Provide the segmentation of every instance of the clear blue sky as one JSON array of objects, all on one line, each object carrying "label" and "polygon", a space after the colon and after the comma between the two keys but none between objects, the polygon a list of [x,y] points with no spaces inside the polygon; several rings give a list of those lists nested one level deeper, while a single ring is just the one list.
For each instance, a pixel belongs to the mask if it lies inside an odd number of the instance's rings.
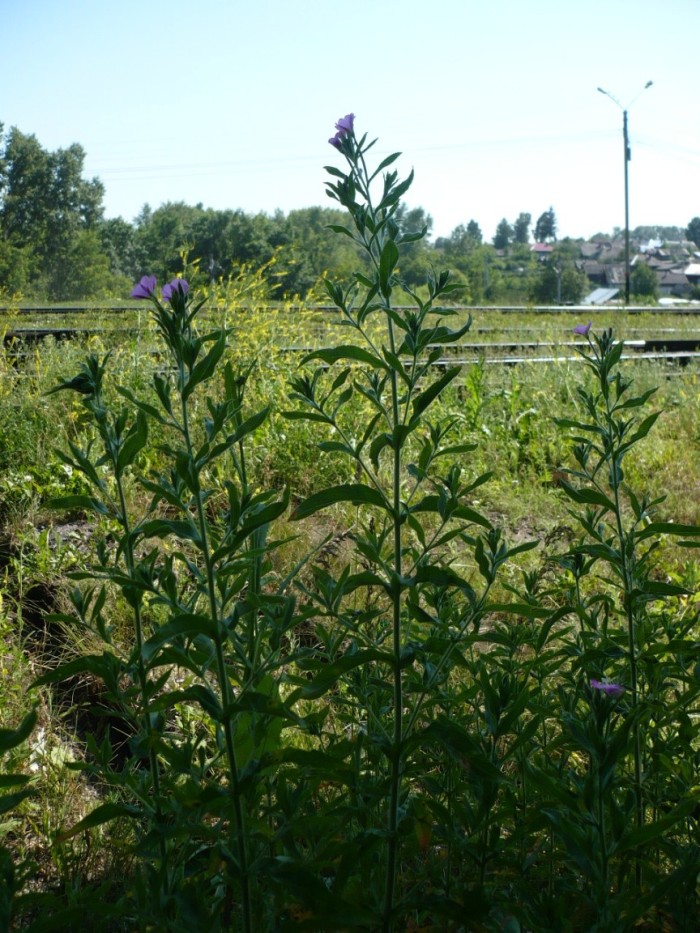
[{"label": "clear blue sky", "polygon": [[[378,137],[377,153],[401,150],[400,172],[415,168],[416,180],[406,199],[409,206],[423,206],[434,218],[434,235],[443,235],[474,217],[490,239],[500,218],[530,212],[534,219],[553,205],[561,235],[586,236],[624,225],[622,111],[595,89],[600,85],[630,109],[630,224],[684,225],[700,212],[700,127],[697,64],[700,0],[532,0],[169,0],[1,0],[0,122],[35,135],[48,150],[79,143],[86,149],[86,175],[104,181],[106,214],[132,220],[147,201],[153,208],[168,200],[255,212],[326,204],[323,166],[340,158],[327,143],[337,117],[354,110],[357,129]],[[649,79],[655,85],[636,97]]]}]

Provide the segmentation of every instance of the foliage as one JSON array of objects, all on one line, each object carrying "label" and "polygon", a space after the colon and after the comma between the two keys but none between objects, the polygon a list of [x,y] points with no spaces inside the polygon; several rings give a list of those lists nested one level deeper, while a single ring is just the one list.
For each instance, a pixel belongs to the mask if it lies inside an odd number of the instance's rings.
[{"label": "foliage", "polygon": [[91,292],[94,282],[104,278],[105,262],[97,247],[96,232],[102,213],[103,184],[96,179],[87,182],[82,176],[85,151],[77,144],[51,153],[43,149],[35,137],[26,135],[12,127],[5,139],[0,164],[0,241],[3,245],[0,257],[0,272],[8,276],[3,282],[13,289],[49,295],[58,300],[67,297],[83,297]]},{"label": "foliage", "polygon": [[541,243],[556,240],[556,219],[554,211],[551,206],[548,210],[541,214],[536,223],[534,236],[537,243]]},{"label": "foliage", "polygon": [[532,300],[539,304],[565,303],[576,304],[580,302],[588,287],[588,280],[584,272],[579,268],[577,243],[567,238],[555,245],[546,260],[538,262],[536,270],[530,281],[531,295]]},{"label": "foliage", "polygon": [[524,245],[529,242],[529,231],[531,223],[531,215],[528,213],[520,213],[513,225],[513,235],[514,243]]},{"label": "foliage", "polygon": [[693,242],[700,247],[700,217],[697,216],[692,218],[688,225],[685,232],[687,239]]},{"label": "foliage", "polygon": [[658,296],[659,285],[657,276],[653,269],[644,262],[637,262],[633,265],[630,279],[631,293],[643,300],[656,300]]},{"label": "foliage", "polygon": [[513,228],[504,217],[498,224],[493,240],[494,247],[498,250],[505,250],[510,244],[513,238]]}]

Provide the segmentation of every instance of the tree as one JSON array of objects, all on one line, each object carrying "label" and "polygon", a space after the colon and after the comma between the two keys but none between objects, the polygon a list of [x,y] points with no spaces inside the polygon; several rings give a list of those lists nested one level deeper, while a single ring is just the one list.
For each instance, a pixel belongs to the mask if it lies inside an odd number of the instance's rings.
[{"label": "tree", "polygon": [[329,229],[330,225],[347,226],[345,213],[335,208],[310,207],[290,211],[286,218],[282,217],[284,236],[284,241],[279,258],[279,267],[281,290],[288,295],[306,295],[319,281],[321,277],[327,274],[345,279],[351,278],[357,268],[365,269],[365,264],[356,244],[348,237],[336,235]]},{"label": "tree", "polygon": [[551,207],[541,215],[536,222],[535,231],[535,240],[539,243],[543,243],[549,240],[556,241],[556,218],[552,207]]},{"label": "tree", "polygon": [[190,206],[182,202],[166,202],[154,211],[144,209],[138,219],[134,241],[136,261],[138,265],[138,275],[153,274],[161,281],[166,281],[174,275],[182,271],[182,252],[193,247],[193,231],[195,222],[204,212],[203,208]]},{"label": "tree", "polygon": [[643,262],[636,262],[632,269],[630,280],[630,289],[632,294],[636,296],[656,300],[658,296],[658,279],[656,274],[650,266]]},{"label": "tree", "polygon": [[[75,297],[84,291],[84,284],[73,289],[70,283],[72,276],[86,274],[90,278],[89,270],[76,268],[74,260],[80,254],[84,261],[95,261],[99,252],[94,250],[94,240],[83,238],[86,233],[96,233],[103,211],[104,187],[98,179],[87,180],[82,177],[85,152],[78,143],[53,152],[46,151],[34,136],[21,133],[17,128],[12,128],[7,136],[0,160],[0,237],[4,242],[3,253],[13,252],[24,259],[21,288],[56,299]],[[104,272],[105,264],[99,261],[100,272]]]},{"label": "tree", "polygon": [[493,244],[496,249],[503,250],[507,249],[513,237],[513,229],[506,219],[504,217],[498,225],[495,235],[493,239]]},{"label": "tree", "polygon": [[483,236],[480,225],[473,219],[468,222],[466,229],[467,236],[476,243],[480,245],[483,241]]},{"label": "tree", "polygon": [[567,238],[554,248],[547,263],[538,264],[537,274],[532,286],[532,299],[536,302],[542,304],[562,303],[577,304],[581,301],[588,287],[588,280],[586,275],[577,265],[575,260],[578,253],[577,243]]},{"label": "tree", "polygon": [[686,235],[687,239],[693,242],[700,247],[700,217],[696,216],[691,220],[686,229]]},{"label": "tree", "polygon": [[531,214],[527,213],[520,213],[513,225],[513,234],[515,243],[524,245],[529,242],[529,230],[531,223]]},{"label": "tree", "polygon": [[101,248],[109,263],[110,274],[127,280],[131,283],[140,277],[142,271],[138,262],[135,232],[134,226],[120,217],[103,220],[99,225],[98,232]]},{"label": "tree", "polygon": [[471,219],[466,226],[461,224],[454,228],[449,237],[445,238],[438,238],[435,243],[436,249],[442,250],[448,257],[458,259],[465,256],[482,243],[483,238],[481,230],[477,222]]}]

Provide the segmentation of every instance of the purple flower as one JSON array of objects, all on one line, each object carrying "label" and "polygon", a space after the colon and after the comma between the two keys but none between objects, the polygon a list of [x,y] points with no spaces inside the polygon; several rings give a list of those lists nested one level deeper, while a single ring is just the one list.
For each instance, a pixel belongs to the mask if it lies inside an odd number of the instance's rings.
[{"label": "purple flower", "polygon": [[353,132],[355,115],[351,113],[339,119],[335,125],[338,134],[344,135]]},{"label": "purple flower", "polygon": [[610,697],[619,697],[624,691],[624,687],[618,684],[612,683],[605,683],[591,678],[590,684],[591,688],[601,692]]},{"label": "purple flower", "polygon": [[592,325],[591,320],[587,324],[583,325],[578,325],[574,327],[573,332],[578,335],[587,336],[590,330]]},{"label": "purple flower", "polygon": [[131,293],[131,297],[137,299],[150,299],[154,294],[156,286],[156,276],[143,276],[139,282],[134,288]]},{"label": "purple flower", "polygon": [[178,292],[183,296],[187,294],[189,290],[188,282],[185,279],[177,278],[162,287],[162,297],[163,301],[172,301],[172,299]]},{"label": "purple flower", "polygon": [[338,120],[335,125],[336,134],[328,140],[330,144],[339,149],[341,148],[341,143],[344,137],[353,132],[355,115],[350,113]]}]

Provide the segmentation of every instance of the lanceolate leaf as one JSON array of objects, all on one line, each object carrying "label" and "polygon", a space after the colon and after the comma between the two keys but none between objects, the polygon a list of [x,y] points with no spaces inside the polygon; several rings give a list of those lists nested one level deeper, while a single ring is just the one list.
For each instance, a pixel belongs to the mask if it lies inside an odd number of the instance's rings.
[{"label": "lanceolate leaf", "polygon": [[560,485],[569,497],[575,502],[582,504],[587,504],[600,506],[613,512],[615,511],[615,506],[611,499],[597,490],[587,487],[577,489],[564,480],[561,480]]},{"label": "lanceolate leaf", "polygon": [[304,357],[301,361],[302,365],[316,359],[326,363],[331,364],[344,359],[366,364],[376,369],[388,370],[387,364],[380,358],[363,348],[352,345],[342,345],[332,348],[316,350]]},{"label": "lanceolate leaf", "polygon": [[650,537],[655,537],[659,535],[667,534],[693,537],[700,536],[700,525],[692,525],[670,522],[652,522],[636,533],[637,540],[643,540]]},{"label": "lanceolate leaf", "polygon": [[335,685],[341,675],[371,662],[383,662],[391,665],[393,659],[393,655],[375,648],[369,648],[346,654],[335,661],[323,667],[322,671],[309,683],[299,689],[298,695],[308,699],[314,699],[320,697]]},{"label": "lanceolate leaf", "polygon": [[31,711],[24,718],[20,724],[16,729],[0,729],[0,752],[4,752],[16,747],[26,740],[33,730],[37,720],[37,715],[35,711]]},{"label": "lanceolate leaf", "polygon": [[363,484],[343,484],[326,489],[309,497],[296,506],[292,515],[292,520],[299,520],[307,517],[324,508],[342,502],[348,502],[354,505],[373,505],[381,508],[388,509],[388,503],[379,491]]},{"label": "lanceolate leaf", "polygon": [[139,807],[115,803],[106,803],[99,806],[70,829],[56,836],[56,842],[63,842],[84,831],[111,821],[115,819],[128,817],[133,818],[143,816],[143,810]]},{"label": "lanceolate leaf", "polygon": [[461,366],[456,366],[449,369],[437,380],[433,383],[413,400],[413,418],[417,419],[440,394],[446,386],[450,384],[461,371]]},{"label": "lanceolate leaf", "polygon": [[217,339],[204,358],[197,363],[192,370],[182,392],[183,400],[187,399],[194,390],[196,386],[210,378],[223,354],[226,346],[226,332],[222,330]]},{"label": "lanceolate leaf", "polygon": [[52,509],[58,509],[73,510],[77,509],[94,512],[103,515],[109,515],[110,511],[108,507],[98,499],[84,495],[71,495],[63,497],[51,499],[47,501],[46,506]]},{"label": "lanceolate leaf", "polygon": [[396,243],[392,240],[388,240],[383,247],[380,259],[379,275],[380,289],[385,297],[388,297],[391,291],[391,279],[399,257],[399,251]]}]

